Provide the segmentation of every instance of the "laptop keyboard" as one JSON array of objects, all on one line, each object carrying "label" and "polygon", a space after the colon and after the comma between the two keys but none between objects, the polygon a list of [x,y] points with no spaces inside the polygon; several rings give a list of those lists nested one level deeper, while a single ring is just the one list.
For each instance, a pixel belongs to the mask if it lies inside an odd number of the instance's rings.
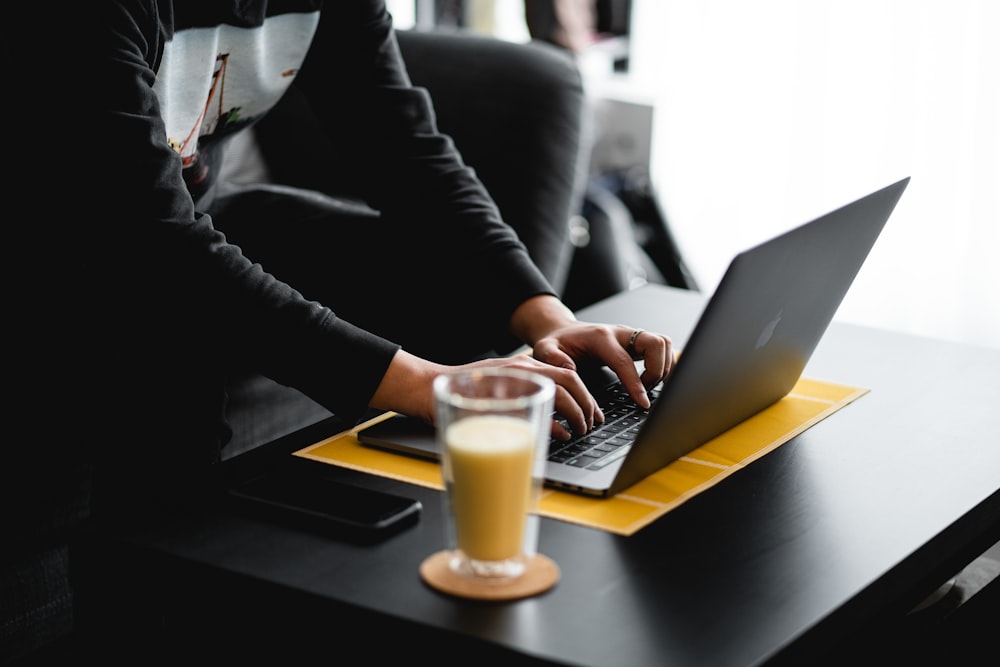
[{"label": "laptop keyboard", "polygon": [[[620,383],[614,383],[597,397],[606,420],[584,434],[577,435],[565,442],[554,438],[550,441],[548,460],[591,470],[600,469],[624,456],[630,448],[649,410],[638,406]],[[647,392],[652,404],[657,399],[661,390],[659,386]],[[565,425],[565,420],[557,418]]]}]

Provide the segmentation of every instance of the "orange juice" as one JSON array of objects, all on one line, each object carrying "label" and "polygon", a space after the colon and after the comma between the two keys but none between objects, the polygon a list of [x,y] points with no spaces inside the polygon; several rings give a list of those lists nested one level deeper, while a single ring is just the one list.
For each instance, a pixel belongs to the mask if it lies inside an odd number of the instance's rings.
[{"label": "orange juice", "polygon": [[484,415],[463,418],[451,424],[444,435],[451,466],[450,495],[454,517],[457,546],[471,559],[483,561],[497,561],[517,557],[521,553],[527,515],[532,508],[532,469],[535,447],[535,434],[527,421],[508,416]]}]

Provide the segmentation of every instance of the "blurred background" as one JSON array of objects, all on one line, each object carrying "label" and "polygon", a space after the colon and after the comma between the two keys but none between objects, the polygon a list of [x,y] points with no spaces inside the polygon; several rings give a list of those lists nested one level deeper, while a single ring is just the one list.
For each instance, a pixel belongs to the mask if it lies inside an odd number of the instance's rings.
[{"label": "blurred background", "polygon": [[[1000,348],[1000,100],[1000,4],[989,0],[851,0],[800,2],[793,0],[635,0],[591,3],[600,10],[600,25],[576,51],[596,120],[595,160],[635,171],[648,179],[696,287],[710,293],[735,253],[903,177],[913,179],[837,315],[839,321]],[[529,40],[524,0],[389,1],[398,28],[457,25],[513,41]]]}]

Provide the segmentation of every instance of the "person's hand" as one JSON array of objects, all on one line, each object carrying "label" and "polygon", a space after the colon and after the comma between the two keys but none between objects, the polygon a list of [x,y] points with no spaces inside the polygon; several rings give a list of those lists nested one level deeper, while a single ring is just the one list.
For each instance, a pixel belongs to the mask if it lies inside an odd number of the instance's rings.
[{"label": "person's hand", "polygon": [[[662,381],[672,370],[675,359],[670,338],[665,335],[625,325],[613,325],[578,321],[570,310],[555,297],[543,295],[528,300],[515,311],[511,325],[513,331],[531,345],[534,358],[554,367],[578,370],[578,363],[588,360],[597,361],[609,367],[619,378],[634,401],[644,407],[650,407],[646,390]],[[561,412],[576,432],[580,421],[574,415]],[[582,402],[579,406],[588,430],[594,422],[586,418],[588,404]],[[593,413],[597,421],[604,420],[599,410]],[[555,435],[565,437],[570,435],[556,428]],[[641,361],[642,370],[641,376],[636,368],[635,361]]]},{"label": "person's hand", "polygon": [[[456,367],[461,370],[481,367],[501,367],[514,368],[534,372],[551,378],[555,383],[554,410],[565,419],[574,432],[582,433],[590,430],[596,422],[601,422],[605,419],[595,399],[591,394],[575,368],[571,366],[558,366],[546,363],[526,354],[509,357],[487,359]],[[568,438],[570,434],[562,424],[553,420],[553,437]]]},{"label": "person's hand", "polygon": [[[398,412],[419,418],[432,425],[436,418],[432,384],[435,377],[445,372],[491,367],[505,367],[534,372],[551,378],[556,384],[554,408],[570,425],[573,430],[583,433],[593,427],[595,421],[603,421],[603,416],[595,400],[576,371],[575,366],[556,366],[539,360],[527,354],[482,360],[458,366],[445,366],[422,359],[399,349],[371,400],[370,407]],[[553,434],[557,437],[569,437],[565,427],[553,420]]]},{"label": "person's hand", "polygon": [[[446,366],[430,362],[402,350],[398,351],[372,398],[370,407],[398,412],[420,418],[430,424],[436,422],[432,383],[437,374],[454,370],[482,367],[510,367],[536,372],[551,378],[556,384],[554,408],[575,433],[585,433],[605,417],[578,372],[578,362],[596,361],[609,367],[618,377],[635,402],[645,408],[650,405],[646,391],[664,379],[673,368],[674,358],[671,341],[667,336],[629,326],[581,322],[559,300],[549,296],[539,296],[528,301],[516,310],[511,329],[532,348],[532,354],[482,360],[459,366]],[[567,439],[572,434],[562,424],[553,420],[553,437]],[[634,364],[641,361],[641,376]]]},{"label": "person's hand", "polygon": [[[580,360],[596,360],[608,366],[619,378],[634,401],[642,407],[650,407],[649,399],[646,391],[661,382],[672,370],[675,359],[670,338],[665,335],[625,325],[612,325],[574,321],[558,328],[537,340],[533,347],[533,357],[548,364],[575,369]],[[637,370],[634,361],[641,361],[642,369],[641,375]]]}]

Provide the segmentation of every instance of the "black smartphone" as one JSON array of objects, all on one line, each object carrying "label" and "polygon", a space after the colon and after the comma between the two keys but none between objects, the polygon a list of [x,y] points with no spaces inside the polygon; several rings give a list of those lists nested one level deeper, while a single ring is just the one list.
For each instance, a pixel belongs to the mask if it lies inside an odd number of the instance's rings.
[{"label": "black smartphone", "polygon": [[350,484],[318,473],[291,468],[280,467],[235,485],[229,491],[230,496],[246,506],[264,513],[267,517],[339,536],[359,538],[378,538],[415,521],[422,508],[420,500]]}]

